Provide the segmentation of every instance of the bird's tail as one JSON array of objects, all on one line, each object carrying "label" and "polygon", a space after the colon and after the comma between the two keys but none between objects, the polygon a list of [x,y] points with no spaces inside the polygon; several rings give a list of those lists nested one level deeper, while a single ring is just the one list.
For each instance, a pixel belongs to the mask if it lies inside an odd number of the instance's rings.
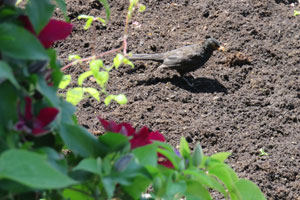
[{"label": "bird's tail", "polygon": [[162,54],[132,54],[132,56],[127,57],[131,60],[148,60],[159,61],[163,61],[164,59],[164,55]]}]

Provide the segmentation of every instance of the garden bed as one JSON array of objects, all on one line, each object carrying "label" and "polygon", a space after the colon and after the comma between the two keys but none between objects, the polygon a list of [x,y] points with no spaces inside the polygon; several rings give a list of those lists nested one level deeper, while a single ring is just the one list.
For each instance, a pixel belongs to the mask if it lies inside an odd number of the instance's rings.
[{"label": "garden bed", "polygon": [[[300,177],[299,173],[300,159],[300,45],[299,40],[300,16],[293,16],[294,10],[300,10],[300,5],[272,0],[227,0],[219,1],[209,0],[205,1],[193,0],[145,0],[140,2],[146,5],[146,12],[134,15],[129,31],[128,46],[129,51],[135,53],[155,53],[168,51],[185,45],[203,41],[207,37],[215,37],[227,47],[227,53],[216,52],[204,67],[192,73],[193,76],[186,76],[195,86],[191,89],[175,71],[157,71],[158,63],[142,61],[135,62],[135,69],[125,66],[111,72],[108,91],[113,94],[124,93],[128,98],[128,104],[121,106],[113,102],[107,108],[102,101],[98,102],[92,98],[82,101],[78,106],[77,114],[79,123],[95,134],[104,132],[96,116],[121,122],[126,121],[139,128],[145,125],[152,129],[161,131],[170,143],[177,147],[181,136],[185,137],[190,144],[200,142],[206,155],[229,150],[232,154],[228,161],[241,178],[248,178],[260,187],[268,199],[300,199]],[[110,1],[112,17],[106,28],[99,23],[96,27],[96,38],[92,35],[93,30],[83,31],[84,22],[77,19],[78,14],[86,14],[105,17],[105,10],[97,0],[66,0],[68,7],[68,14],[74,27],[72,34],[67,40],[55,45],[64,64],[68,63],[67,58],[68,54],[77,54],[83,57],[91,56],[93,45],[97,54],[118,47],[122,44],[122,37],[128,0]],[[84,71],[84,67],[77,65],[67,69],[64,73],[72,75],[74,81],[68,88],[76,86],[76,77]],[[98,87],[91,81],[86,81],[85,86]],[[264,150],[268,155],[260,156],[260,149]],[[104,62],[109,63],[112,57],[106,57]]]}]

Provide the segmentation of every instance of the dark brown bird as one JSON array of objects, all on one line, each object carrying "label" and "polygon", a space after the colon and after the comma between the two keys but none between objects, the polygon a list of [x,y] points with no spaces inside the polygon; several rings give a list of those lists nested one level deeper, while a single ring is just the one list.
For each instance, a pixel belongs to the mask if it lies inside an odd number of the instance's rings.
[{"label": "dark brown bird", "polygon": [[181,76],[187,82],[189,86],[193,87],[193,85],[183,76],[188,73],[196,70],[202,66],[208,61],[212,54],[216,50],[220,50],[224,51],[224,47],[220,43],[220,42],[213,38],[209,38],[202,44],[196,44],[192,45],[184,46],[180,48],[163,53],[151,54],[134,54],[128,59],[133,60],[151,60],[163,63],[157,69],[167,69],[176,70]]}]

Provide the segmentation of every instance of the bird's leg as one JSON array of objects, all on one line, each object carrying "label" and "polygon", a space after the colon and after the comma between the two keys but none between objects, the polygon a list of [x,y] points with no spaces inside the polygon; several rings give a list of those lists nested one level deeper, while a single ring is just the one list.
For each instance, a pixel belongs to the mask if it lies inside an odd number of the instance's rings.
[{"label": "bird's leg", "polygon": [[188,79],[183,76],[180,76],[184,79],[182,80],[186,80],[185,81],[190,87],[194,88],[194,84],[191,83],[187,80]]}]

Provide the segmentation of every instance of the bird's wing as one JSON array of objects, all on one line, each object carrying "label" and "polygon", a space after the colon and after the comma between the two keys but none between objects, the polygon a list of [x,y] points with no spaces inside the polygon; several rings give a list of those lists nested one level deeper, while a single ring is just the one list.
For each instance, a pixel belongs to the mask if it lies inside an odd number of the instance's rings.
[{"label": "bird's wing", "polygon": [[164,63],[164,68],[171,68],[178,69],[182,67],[184,68],[187,65],[193,64],[193,62],[198,59],[194,59],[200,57],[201,57],[201,48],[199,51],[198,45],[192,45],[188,46],[185,46],[181,48],[168,52],[168,56],[164,59],[163,65]]}]

